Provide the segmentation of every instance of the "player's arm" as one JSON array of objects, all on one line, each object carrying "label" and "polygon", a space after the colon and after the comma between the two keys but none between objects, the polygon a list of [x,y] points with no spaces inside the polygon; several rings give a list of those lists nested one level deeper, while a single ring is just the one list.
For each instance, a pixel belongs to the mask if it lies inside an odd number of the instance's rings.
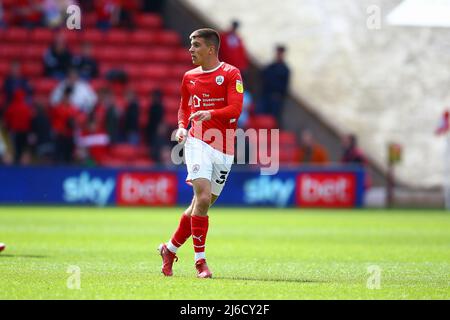
[{"label": "player's arm", "polygon": [[227,98],[228,104],[226,107],[219,109],[211,110],[211,119],[218,119],[228,121],[232,119],[238,119],[242,111],[243,99],[243,93],[244,91],[242,79],[239,71],[237,69],[232,75],[228,83],[227,90]]},{"label": "player's arm", "polygon": [[187,134],[187,128],[189,123],[190,109],[189,105],[190,95],[189,91],[187,89],[185,80],[186,76],[184,76],[182,81],[181,90],[181,96],[179,108],[178,113],[178,129],[176,134],[176,138],[179,142],[183,141]]}]

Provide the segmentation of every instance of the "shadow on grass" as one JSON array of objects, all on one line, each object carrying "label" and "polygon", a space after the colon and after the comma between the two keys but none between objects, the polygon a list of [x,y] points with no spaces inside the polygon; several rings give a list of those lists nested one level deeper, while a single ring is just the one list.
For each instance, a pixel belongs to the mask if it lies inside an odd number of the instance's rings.
[{"label": "shadow on grass", "polygon": [[3,258],[36,258],[48,258],[48,256],[42,255],[22,255],[4,254],[0,254],[0,259]]},{"label": "shadow on grass", "polygon": [[326,281],[313,280],[305,279],[292,279],[286,278],[288,279],[278,278],[261,278],[241,277],[225,277],[221,276],[223,277],[213,277],[214,279],[225,280],[249,281],[254,281],[275,282],[282,282],[303,283],[325,283]]}]

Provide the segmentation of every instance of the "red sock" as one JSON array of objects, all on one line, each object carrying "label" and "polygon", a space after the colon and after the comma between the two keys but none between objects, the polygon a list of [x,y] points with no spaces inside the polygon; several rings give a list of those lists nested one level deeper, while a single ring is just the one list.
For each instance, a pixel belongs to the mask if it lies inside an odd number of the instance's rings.
[{"label": "red sock", "polygon": [[191,236],[191,216],[189,216],[183,213],[183,214],[180,219],[179,225],[177,229],[173,235],[171,239],[172,244],[178,247],[179,247],[185,243],[187,239]]},{"label": "red sock", "polygon": [[209,216],[200,216],[192,215],[191,219],[192,231],[192,235],[195,253],[196,258],[195,259],[196,261],[200,259],[205,259],[204,253],[205,249],[206,238],[209,224]]}]

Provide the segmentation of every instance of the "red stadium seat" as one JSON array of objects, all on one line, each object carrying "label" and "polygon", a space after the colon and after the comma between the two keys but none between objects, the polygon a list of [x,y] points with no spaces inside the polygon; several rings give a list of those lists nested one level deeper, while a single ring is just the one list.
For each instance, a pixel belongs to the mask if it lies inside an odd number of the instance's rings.
[{"label": "red stadium seat", "polygon": [[6,76],[9,72],[10,68],[10,63],[9,63],[6,61],[0,61],[0,78],[5,78]]},{"label": "red stadium seat", "polygon": [[54,38],[54,31],[53,33],[50,29],[42,28],[38,28],[31,31],[31,37],[30,37],[32,42],[41,44],[45,44],[49,45],[52,41]]},{"label": "red stadium seat", "polygon": [[125,52],[125,60],[131,62],[135,63],[136,62],[146,62],[148,59],[148,50],[142,49],[137,47],[133,47],[126,51]]},{"label": "red stadium seat", "polygon": [[162,19],[159,15],[155,14],[141,14],[136,16],[135,21],[137,25],[139,28],[148,29],[158,29],[162,27]]},{"label": "red stadium seat", "polygon": [[169,67],[165,65],[159,64],[152,64],[150,65],[146,65],[145,67],[139,68],[139,72],[138,74],[142,77],[146,79],[151,79],[155,80],[159,79],[163,79],[167,78],[169,70]]},{"label": "red stadium seat", "polygon": [[58,81],[52,79],[44,78],[37,78],[33,83],[34,88],[36,92],[36,94],[48,94],[57,86],[58,82]]},{"label": "red stadium seat", "polygon": [[99,43],[103,41],[104,35],[101,31],[94,29],[87,29],[81,33],[81,37],[82,41],[86,41],[94,43]]},{"label": "red stadium seat", "polygon": [[133,160],[129,162],[129,166],[136,168],[145,168],[152,167],[155,163],[154,161],[147,157],[148,158],[142,158],[142,157]]},{"label": "red stadium seat", "polygon": [[48,46],[44,44],[42,45],[30,45],[25,48],[21,49],[23,50],[23,57],[26,59],[34,61],[42,61],[44,55],[48,48]]},{"label": "red stadium seat", "polygon": [[248,127],[258,129],[273,129],[277,128],[277,122],[275,118],[273,116],[269,115],[257,115],[250,118],[248,123]]},{"label": "red stadium seat", "polygon": [[82,18],[81,25],[82,23],[82,29],[91,29],[95,28],[96,23],[97,19],[96,13],[83,13]]},{"label": "red stadium seat", "polygon": [[123,143],[125,144],[116,144],[111,146],[110,149],[110,153],[109,151],[110,156],[115,158],[118,159],[127,160],[131,160],[135,159],[138,155],[139,154],[139,150],[135,145],[127,144]]},{"label": "red stadium seat", "polygon": [[156,33],[150,31],[136,30],[130,34],[130,36],[128,40],[133,44],[142,46],[146,46],[151,45],[156,43]]},{"label": "red stadium seat", "polygon": [[279,140],[280,146],[296,146],[297,144],[297,138],[295,134],[295,133],[290,132],[286,131],[280,131],[279,136]]},{"label": "red stadium seat", "polygon": [[109,156],[105,156],[100,159],[99,163],[101,166],[115,168],[123,167],[127,167],[128,166],[128,162],[127,160],[119,159]]},{"label": "red stadium seat", "polygon": [[28,63],[24,63],[22,68],[23,74],[24,76],[29,77],[34,77],[43,76],[43,66],[42,62],[26,62]]},{"label": "red stadium seat", "polygon": [[123,30],[117,30],[113,29],[115,30],[110,30],[106,35],[105,40],[111,45],[123,44],[128,43],[130,38],[130,34],[127,32]]},{"label": "red stadium seat", "polygon": [[161,31],[156,34],[158,44],[166,46],[178,46],[181,42],[180,37],[178,33],[174,31]]},{"label": "red stadium seat", "polygon": [[28,29],[15,27],[10,27],[12,28],[9,28],[4,36],[6,42],[17,43],[25,43],[29,41],[30,35],[30,33]]}]

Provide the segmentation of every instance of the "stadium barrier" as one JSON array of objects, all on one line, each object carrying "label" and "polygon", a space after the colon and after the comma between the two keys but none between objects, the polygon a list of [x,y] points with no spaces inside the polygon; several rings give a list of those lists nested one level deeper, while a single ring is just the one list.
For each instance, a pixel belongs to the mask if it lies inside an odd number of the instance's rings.
[{"label": "stadium barrier", "polygon": [[[192,199],[192,187],[185,183],[186,173],[185,168],[175,169],[147,170],[73,167],[0,167],[0,204],[5,205],[15,204],[61,205],[126,206],[167,206],[188,205]],[[277,174],[269,176],[261,175],[259,170],[236,166],[228,178],[225,188],[216,204],[222,206],[308,207],[363,207],[365,172],[363,168],[342,166],[330,167],[309,167],[281,168]]]}]

